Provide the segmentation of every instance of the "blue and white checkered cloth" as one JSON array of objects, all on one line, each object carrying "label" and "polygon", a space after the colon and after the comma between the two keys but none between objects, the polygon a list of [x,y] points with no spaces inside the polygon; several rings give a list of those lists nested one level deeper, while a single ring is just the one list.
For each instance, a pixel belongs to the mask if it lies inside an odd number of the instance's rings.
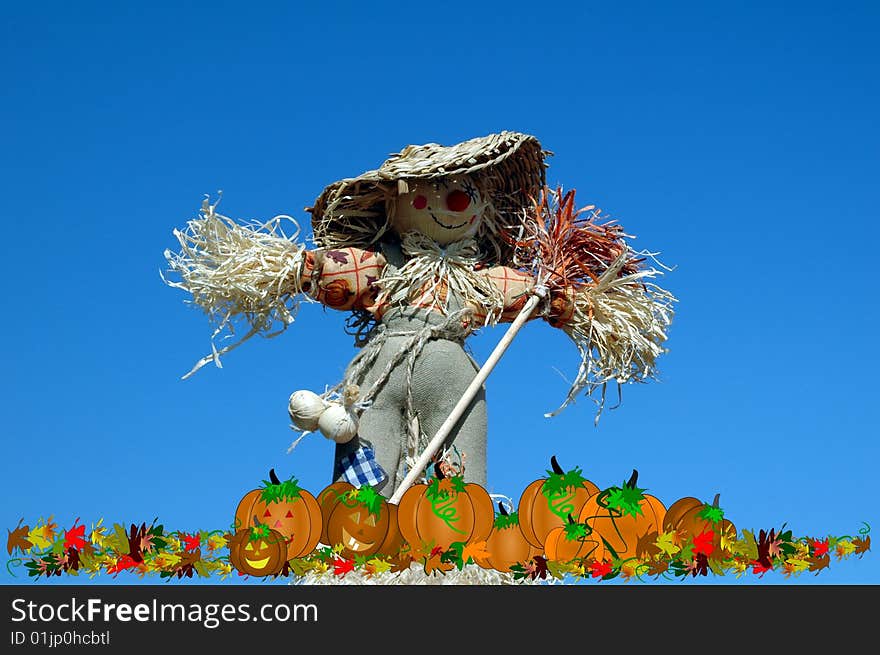
[{"label": "blue and white checkered cloth", "polygon": [[361,444],[355,451],[344,456],[336,461],[336,466],[347,482],[358,488],[363,485],[376,486],[387,480],[387,473],[381,468],[376,460],[373,447]]}]

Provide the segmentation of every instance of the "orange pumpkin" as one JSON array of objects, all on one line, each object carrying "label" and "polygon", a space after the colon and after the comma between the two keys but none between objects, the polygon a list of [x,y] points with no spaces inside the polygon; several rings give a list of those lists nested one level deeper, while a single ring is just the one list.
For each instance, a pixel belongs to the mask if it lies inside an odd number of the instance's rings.
[{"label": "orange pumpkin", "polygon": [[230,539],[227,545],[229,550],[229,561],[236,570],[249,575],[258,576],[274,575],[281,572],[287,559],[287,541],[282,534],[263,525],[258,527],[238,530]]},{"label": "orange pumpkin", "polygon": [[494,522],[494,514],[492,500],[484,488],[474,483],[466,484],[461,476],[445,477],[439,467],[435,465],[435,479],[429,484],[414,484],[403,494],[398,507],[398,521],[401,534],[413,549],[419,549],[426,544],[447,549],[452,543],[485,541],[491,533]]},{"label": "orange pumpkin", "polygon": [[270,480],[264,481],[264,487],[248,492],[240,501],[235,514],[235,530],[263,524],[283,535],[288,542],[287,559],[303,556],[311,552],[317,545],[321,536],[322,520],[321,509],[316,499],[308,492],[299,488],[294,477],[282,483],[272,469],[269,474]]},{"label": "orange pumpkin", "polygon": [[621,559],[625,559],[637,556],[637,547],[640,539],[653,532],[661,532],[666,510],[662,502],[654,496],[643,494],[644,489],[637,488],[638,471],[634,470],[630,480],[624,483],[622,487],[611,487],[591,497],[584,505],[578,517],[578,522],[586,525],[588,529],[587,541],[595,546],[593,557],[598,560],[610,560],[615,555]]},{"label": "orange pumpkin", "polygon": [[500,513],[495,520],[493,529],[486,542],[487,556],[473,559],[479,566],[486,569],[494,569],[500,571],[509,571],[514,564],[527,562],[537,555],[541,554],[541,550],[536,548],[526,540],[520,528],[517,511],[509,514],[500,501],[498,505]]},{"label": "orange pumpkin", "polygon": [[563,471],[554,455],[551,459],[551,470],[547,471],[549,477],[533,481],[527,486],[519,500],[519,523],[524,537],[536,548],[542,548],[549,532],[555,528],[566,526],[569,514],[577,516],[589,497],[599,492],[598,486],[582,477],[581,470],[577,467],[568,472]]},{"label": "orange pumpkin", "polygon": [[333,546],[342,545],[341,555],[348,558],[370,556],[378,554],[389,555],[396,555],[404,543],[397,524],[397,506],[390,504],[370,487],[364,486],[358,489],[347,483],[340,482],[329,485],[319,496],[323,517],[322,542]]},{"label": "orange pumpkin", "polygon": [[692,539],[706,533],[711,532],[710,540],[713,547],[709,557],[723,557],[722,538],[726,541],[735,539],[737,534],[736,525],[723,517],[723,512],[719,506],[720,494],[716,494],[712,504],[704,503],[695,497],[685,497],[678,500],[669,507],[663,521],[663,529],[667,532],[679,532]]},{"label": "orange pumpkin", "polygon": [[566,525],[551,529],[545,540],[544,555],[548,561],[569,562],[577,559],[592,558],[599,554],[596,542],[588,537],[589,529],[583,524],[577,522],[569,515]]}]

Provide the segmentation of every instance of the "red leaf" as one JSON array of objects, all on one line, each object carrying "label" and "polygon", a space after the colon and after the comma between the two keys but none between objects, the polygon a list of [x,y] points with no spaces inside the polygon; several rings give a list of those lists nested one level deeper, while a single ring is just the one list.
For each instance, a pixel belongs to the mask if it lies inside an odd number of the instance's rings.
[{"label": "red leaf", "polygon": [[694,538],[694,553],[699,555],[700,554],[707,556],[711,555],[714,549],[713,541],[715,536],[713,530],[709,529],[702,532]]},{"label": "red leaf", "polygon": [[829,542],[827,538],[823,541],[815,540],[814,539],[812,545],[814,550],[813,557],[821,557],[828,553],[829,546]]},{"label": "red leaf", "polygon": [[752,573],[762,575],[772,569],[772,564],[768,564],[764,562],[756,560],[754,560],[750,562],[753,566]]},{"label": "red leaf", "polygon": [[340,576],[344,576],[345,574],[354,570],[354,560],[344,559],[339,559],[334,562],[334,575]]},{"label": "red leaf", "polygon": [[190,536],[185,533],[181,533],[180,535],[184,543],[184,549],[187,551],[192,551],[200,547],[200,537],[197,533],[193,536]]},{"label": "red leaf", "polygon": [[85,525],[78,525],[65,532],[64,545],[65,550],[71,547],[79,549],[83,548],[86,543],[84,536]]},{"label": "red leaf", "polygon": [[139,565],[130,555],[124,555],[118,559],[116,563],[108,568],[108,574],[114,574],[126,569],[135,568]]},{"label": "red leaf", "polygon": [[595,561],[590,564],[589,568],[591,572],[591,576],[594,578],[600,578],[612,572],[612,566],[610,562],[606,561],[599,562]]}]

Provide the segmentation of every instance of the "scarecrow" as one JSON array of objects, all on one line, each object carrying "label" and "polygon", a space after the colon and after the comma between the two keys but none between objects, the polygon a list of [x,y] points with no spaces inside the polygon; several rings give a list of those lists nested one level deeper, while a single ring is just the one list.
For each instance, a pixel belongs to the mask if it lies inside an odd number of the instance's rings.
[{"label": "scarecrow", "polygon": [[[409,145],[374,170],[328,185],[309,208],[315,249],[296,242],[300,230],[291,217],[281,215],[265,223],[240,224],[222,215],[206,199],[199,217],[189,222],[186,231],[175,231],[181,251],[165,253],[172,272],[180,278],[166,283],[187,291],[215,325],[214,337],[233,333],[236,324],[244,322],[248,330],[239,340],[200,360],[185,378],[255,335],[274,336],[292,323],[300,300],[309,300],[349,313],[358,351],[339,382],[321,394],[301,389],[290,396],[288,409],[294,428],[306,433],[317,430],[336,443],[332,478],[358,486],[369,484],[394,501],[425,469],[425,464],[440,453],[458,452],[466,461],[466,480],[486,486],[487,412],[483,381],[522,323],[540,317],[570,336],[580,353],[580,369],[560,410],[580,394],[600,390],[599,413],[604,403],[606,385],[651,379],[670,322],[674,297],[648,280],[660,272],[643,264],[649,254],[632,251],[621,228],[592,207],[574,208],[574,193],[545,187],[546,152],[534,136],[506,131],[453,145]],[[465,341],[476,329],[511,322],[507,335],[482,369],[466,352]],[[284,233],[283,221],[293,221],[294,234]]]}]

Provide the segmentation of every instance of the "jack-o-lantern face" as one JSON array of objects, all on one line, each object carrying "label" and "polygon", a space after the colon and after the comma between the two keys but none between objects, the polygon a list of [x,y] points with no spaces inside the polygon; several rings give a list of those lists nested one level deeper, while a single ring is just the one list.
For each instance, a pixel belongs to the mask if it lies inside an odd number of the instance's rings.
[{"label": "jack-o-lantern face", "polygon": [[398,195],[395,204],[392,225],[399,234],[411,231],[417,231],[431,238],[441,245],[446,245],[460,240],[475,233],[479,227],[486,204],[471,177],[465,174],[428,180],[412,180],[407,182],[409,192]]},{"label": "jack-o-lantern face", "polygon": [[261,526],[260,528],[239,530],[229,542],[230,562],[237,570],[248,575],[261,576],[271,575],[279,573],[282,569],[286,560],[287,546],[287,541],[281,533]]},{"label": "jack-o-lantern face", "polygon": [[394,555],[399,551],[403,541],[397,526],[397,507],[386,502],[384,498],[368,487],[357,489],[346,483],[334,483],[319,495],[324,517],[324,531],[321,539],[330,545],[343,547],[341,552],[345,557],[368,556],[377,554]]},{"label": "jack-o-lantern face", "polygon": [[315,498],[305,490],[299,488],[294,477],[282,483],[272,469],[269,480],[263,488],[254,490],[245,495],[236,509],[235,520],[236,529],[252,527],[262,525],[278,532],[287,540],[288,550],[286,558],[290,559],[308,554],[316,547],[321,535],[321,510]]}]

